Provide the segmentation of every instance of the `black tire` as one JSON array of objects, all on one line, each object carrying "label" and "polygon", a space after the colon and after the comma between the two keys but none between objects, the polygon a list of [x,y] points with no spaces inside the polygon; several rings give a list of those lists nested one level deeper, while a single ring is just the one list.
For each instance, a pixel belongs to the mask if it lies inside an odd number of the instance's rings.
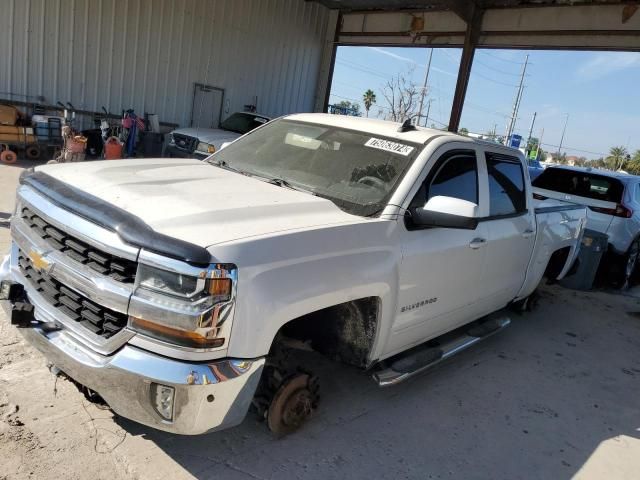
[{"label": "black tire", "polygon": [[635,239],[631,244],[626,254],[619,258],[618,264],[614,266],[612,274],[614,286],[621,290],[625,290],[629,288],[638,266],[638,259],[640,255],[640,239]]},{"label": "black tire", "polygon": [[41,150],[39,146],[35,144],[31,144],[33,145],[28,145],[25,150],[25,154],[28,159],[32,160],[36,160],[40,159],[41,155]]}]

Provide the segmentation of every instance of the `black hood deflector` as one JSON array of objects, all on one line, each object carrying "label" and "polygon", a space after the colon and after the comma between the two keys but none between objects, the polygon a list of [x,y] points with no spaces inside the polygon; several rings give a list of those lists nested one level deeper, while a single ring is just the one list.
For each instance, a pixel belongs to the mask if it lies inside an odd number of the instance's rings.
[{"label": "black hood deflector", "polygon": [[209,252],[203,247],[159,233],[154,230],[140,218],[116,206],[50,176],[45,173],[36,171],[23,174],[20,178],[20,183],[29,186],[58,206],[64,209],[115,233],[126,243],[161,255],[202,266],[208,265],[212,260]]}]

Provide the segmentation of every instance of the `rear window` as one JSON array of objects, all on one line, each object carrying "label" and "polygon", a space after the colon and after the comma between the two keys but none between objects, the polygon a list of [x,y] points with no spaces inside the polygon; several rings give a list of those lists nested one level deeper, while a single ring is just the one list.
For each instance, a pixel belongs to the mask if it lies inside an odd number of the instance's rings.
[{"label": "rear window", "polygon": [[490,207],[490,217],[496,217],[519,214],[527,211],[526,202],[526,197],[522,164],[518,158],[506,155],[489,152],[486,152],[486,158],[489,181]]},{"label": "rear window", "polygon": [[569,170],[554,168],[547,168],[544,172],[533,181],[533,186],[540,188],[583,197],[599,200],[619,203],[621,201],[624,188],[622,182],[614,178],[587,172]]}]

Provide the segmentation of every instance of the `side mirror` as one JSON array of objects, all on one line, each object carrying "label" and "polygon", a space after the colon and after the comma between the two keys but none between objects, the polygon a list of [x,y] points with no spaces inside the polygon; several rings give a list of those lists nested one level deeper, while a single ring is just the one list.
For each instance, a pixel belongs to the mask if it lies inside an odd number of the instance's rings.
[{"label": "side mirror", "polygon": [[409,211],[411,223],[417,227],[437,227],[474,230],[478,224],[478,205],[468,201],[452,197],[444,196],[435,196],[428,201],[423,208],[414,208]]}]

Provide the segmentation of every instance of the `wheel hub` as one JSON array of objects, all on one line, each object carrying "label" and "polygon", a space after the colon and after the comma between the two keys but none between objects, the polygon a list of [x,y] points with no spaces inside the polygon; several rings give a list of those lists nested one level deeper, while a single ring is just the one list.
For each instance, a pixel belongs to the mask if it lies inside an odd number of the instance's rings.
[{"label": "wheel hub", "polygon": [[267,420],[269,428],[275,435],[284,435],[292,432],[299,428],[311,415],[317,400],[317,389],[314,381],[308,374],[298,374],[287,380],[282,384],[274,396],[267,412]]},{"label": "wheel hub", "polygon": [[282,416],[282,421],[285,425],[297,428],[309,417],[312,411],[311,393],[306,389],[302,389],[293,393],[285,403]]}]

